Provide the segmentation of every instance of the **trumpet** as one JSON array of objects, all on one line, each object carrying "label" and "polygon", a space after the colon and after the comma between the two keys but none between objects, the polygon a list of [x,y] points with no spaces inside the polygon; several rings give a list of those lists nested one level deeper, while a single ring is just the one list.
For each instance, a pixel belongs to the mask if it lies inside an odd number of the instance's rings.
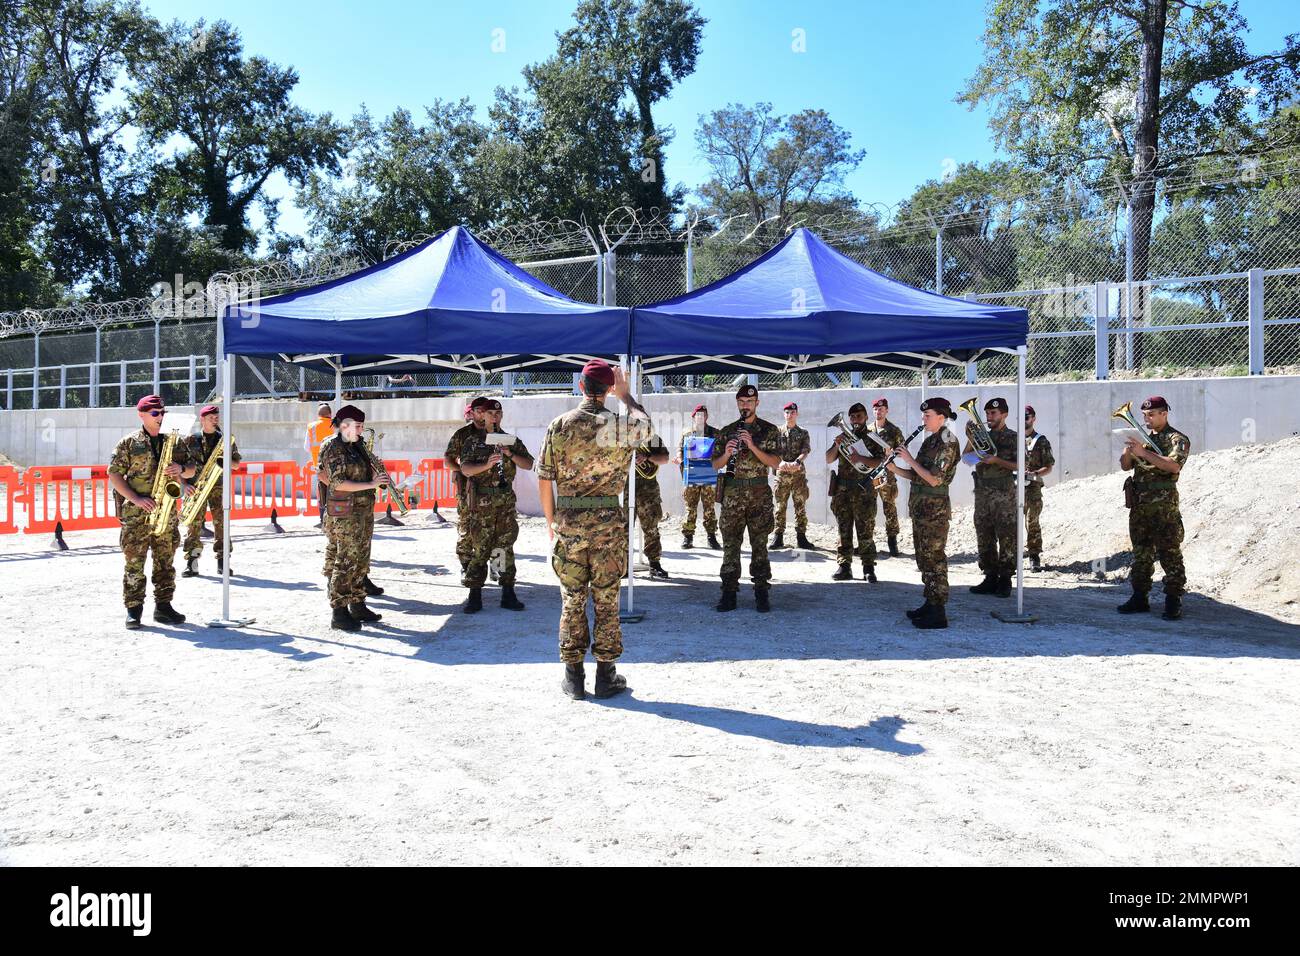
[{"label": "trumpet", "polygon": [[181,495],[181,484],[177,479],[166,475],[166,469],[171,465],[175,446],[179,437],[179,432],[174,430],[166,436],[155,474],[150,496],[154,503],[154,509],[149,515],[149,526],[152,536],[158,538],[163,537],[167,532],[170,518],[176,509],[176,503]]},{"label": "trumpet", "polygon": [[827,428],[839,428],[848,440],[838,446],[839,455],[860,474],[865,475],[869,474],[872,470],[871,466],[859,463],[853,462],[850,456],[852,452],[852,445],[858,441],[859,437],[848,422],[843,412],[837,412],[828,423]]},{"label": "trumpet", "polygon": [[971,418],[966,427],[966,434],[971,443],[974,450],[981,458],[995,457],[997,453],[997,447],[981,416],[977,413],[977,397],[972,397],[958,406],[967,413]]},{"label": "trumpet", "polygon": [[1137,418],[1131,410],[1131,402],[1125,402],[1113,412],[1112,417],[1120,419],[1136,431],[1148,449],[1159,455],[1164,455],[1165,453],[1154,440],[1141,422]]},{"label": "trumpet", "polygon": [[201,522],[206,511],[209,496],[222,474],[222,444],[219,442],[208,457],[196,481],[193,489],[185,499],[181,509],[180,526],[185,527]]}]

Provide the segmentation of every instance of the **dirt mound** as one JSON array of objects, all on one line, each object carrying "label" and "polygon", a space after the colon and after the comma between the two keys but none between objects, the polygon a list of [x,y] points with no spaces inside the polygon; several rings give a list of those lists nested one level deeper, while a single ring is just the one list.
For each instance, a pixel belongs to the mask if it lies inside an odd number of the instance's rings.
[{"label": "dirt mound", "polygon": [[[1300,617],[1300,443],[1300,436],[1269,444],[1246,445],[1193,455],[1178,481],[1185,532],[1183,549],[1190,591],[1295,620]],[[1045,566],[1051,570],[1109,579],[1126,579],[1132,560],[1122,489],[1125,474],[1116,467],[1115,473],[1064,482],[1045,491],[1042,521]],[[975,538],[970,507],[955,513],[948,547],[951,556],[975,553]],[[1162,572],[1156,567],[1157,586]]]}]

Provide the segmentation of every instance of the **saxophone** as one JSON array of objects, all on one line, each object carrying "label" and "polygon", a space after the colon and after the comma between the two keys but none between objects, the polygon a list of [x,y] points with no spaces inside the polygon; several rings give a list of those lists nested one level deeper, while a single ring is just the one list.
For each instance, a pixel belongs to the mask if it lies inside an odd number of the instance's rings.
[{"label": "saxophone", "polygon": [[364,447],[374,469],[391,502],[397,505],[401,517],[406,517],[409,513],[410,508],[404,492],[392,479],[382,461],[374,452],[374,446],[377,439],[381,441],[385,433],[378,433],[377,437],[373,428],[367,427],[362,430],[367,436],[364,442]]},{"label": "saxophone", "polygon": [[149,526],[152,536],[159,538],[166,536],[171,516],[175,513],[177,500],[181,497],[181,486],[178,480],[165,474],[167,468],[171,465],[175,446],[180,432],[173,430],[166,437],[157,467],[150,495],[154,503],[154,508],[149,514]]},{"label": "saxophone", "polygon": [[211,493],[222,474],[222,443],[218,442],[208,457],[195,483],[194,488],[186,498],[181,510],[180,527],[186,527],[201,522],[207,509],[207,503]]}]

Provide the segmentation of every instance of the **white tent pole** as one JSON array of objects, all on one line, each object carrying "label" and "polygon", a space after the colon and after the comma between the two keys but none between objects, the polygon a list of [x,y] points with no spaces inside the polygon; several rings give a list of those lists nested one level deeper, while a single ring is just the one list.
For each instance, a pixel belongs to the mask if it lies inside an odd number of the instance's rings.
[{"label": "white tent pole", "polygon": [[[630,616],[635,614],[634,599],[634,559],[635,555],[634,534],[636,482],[636,456],[634,451],[629,463],[629,467],[626,499],[628,514],[628,547],[626,568],[627,572],[627,606],[626,613]],[[636,382],[632,376],[636,366],[636,359],[629,355],[624,357],[624,367],[632,397],[636,398]]]},{"label": "white tent pole", "polygon": [[1026,402],[1025,390],[1027,345],[1017,347],[1018,371],[1017,396],[1018,408],[1017,414],[1019,422],[1017,460],[1017,538],[1016,551],[1017,585],[1017,616],[1023,616],[1024,612],[1023,577],[1024,553],[1026,529],[1024,512],[1026,453],[1026,443],[1024,439],[1024,410]]},{"label": "white tent pole", "polygon": [[923,403],[927,400],[928,380],[928,367],[923,361],[920,371],[920,388],[921,402]]},{"label": "white tent pole", "polygon": [[222,455],[223,483],[222,502],[224,529],[222,540],[222,621],[231,620],[230,605],[230,541],[232,533],[231,512],[232,476],[231,432],[233,425],[233,415],[230,372],[231,356],[222,355],[223,371],[222,375],[224,424],[222,439]]}]

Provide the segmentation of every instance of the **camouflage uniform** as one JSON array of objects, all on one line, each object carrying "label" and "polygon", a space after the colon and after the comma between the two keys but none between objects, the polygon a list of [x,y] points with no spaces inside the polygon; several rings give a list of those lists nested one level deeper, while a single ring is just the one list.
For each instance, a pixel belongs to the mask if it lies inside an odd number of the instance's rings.
[{"label": "camouflage uniform", "polygon": [[[865,562],[875,565],[876,557],[874,534],[876,511],[876,493],[870,480],[860,473],[840,455],[837,459],[837,475],[836,490],[831,500],[831,510],[837,521],[839,536],[839,545],[837,553],[837,565],[841,567],[850,566],[855,554]],[[865,439],[867,428],[863,425],[853,430],[860,439]],[[874,443],[867,439],[868,447],[866,457],[875,458]],[[855,527],[859,543],[856,552],[852,544]]]},{"label": "camouflage uniform", "polygon": [[[518,537],[517,500],[512,486],[518,468],[512,459],[503,455],[499,464],[477,475],[463,479],[464,495],[458,497],[458,532],[457,555],[462,565],[462,585],[470,589],[482,587],[487,579],[489,561],[493,562],[501,587],[512,587],[517,579],[513,546]],[[457,446],[456,454],[461,465],[483,463],[495,452],[507,449],[513,454],[531,457],[519,438],[510,446],[487,445],[487,430],[473,429]]]},{"label": "camouflage uniform", "polygon": [[[898,488],[897,477],[890,472],[886,483],[876,491],[883,508],[886,535],[891,538],[898,537],[900,529],[897,507]],[[886,419],[884,424],[880,425],[873,421],[867,427],[868,432],[877,434],[892,449],[904,443],[905,436],[898,426]],[[872,457],[879,457],[882,453],[872,441],[868,447],[875,447],[876,451]]]},{"label": "camouflage uniform", "polygon": [[[988,577],[1010,576],[1015,572],[1017,525],[1015,513],[1016,501],[1015,481],[1011,472],[992,464],[978,464],[974,470],[975,495],[974,502],[974,517],[980,569]],[[1014,463],[1018,457],[1017,434],[1014,430],[1005,427],[996,430],[988,429],[997,451],[996,457]]]},{"label": "camouflage uniform", "polygon": [[[1186,575],[1181,548],[1184,532],[1179,506],[1177,483],[1179,475],[1162,471],[1136,457],[1131,479],[1135,502],[1129,513],[1130,536],[1133,547],[1132,587],[1135,593],[1145,595],[1151,590],[1155,561],[1159,560],[1164,573],[1163,589],[1166,598],[1185,594]],[[1190,441],[1186,435],[1167,425],[1163,430],[1151,435],[1164,454],[1184,467],[1190,454]]]},{"label": "camouflage uniform", "polygon": [[[797,472],[776,472],[775,507],[775,533],[783,534],[786,522],[787,502],[793,497],[797,532],[805,534],[808,524],[806,503],[809,496],[806,469],[801,466]],[[811,451],[810,437],[807,431],[797,426],[787,428],[783,426],[778,429],[779,439],[779,451],[782,461],[792,462]]]},{"label": "camouflage uniform", "polygon": [[946,555],[946,545],[951,515],[949,489],[960,460],[960,450],[957,440],[946,426],[936,433],[928,434],[915,457],[917,463],[942,483],[931,487],[914,472],[908,502],[909,515],[912,523],[915,557],[923,582],[925,599],[928,603],[940,606],[946,605],[949,592]]},{"label": "camouflage uniform", "polygon": [[[1040,520],[1043,504],[1043,485],[1041,477],[1035,476],[1025,485],[1025,501],[1024,510],[1026,518],[1027,551],[1030,556],[1040,556],[1042,551],[1042,538]],[[1050,443],[1045,436],[1036,433],[1026,436],[1026,473],[1042,468],[1052,466],[1055,462]]]},{"label": "camouflage uniform", "polygon": [[[330,563],[328,594],[331,607],[337,610],[366,600],[364,582],[369,570],[376,495],[374,490],[348,493],[352,504],[351,514],[328,517],[324,523],[329,542],[327,546],[327,559]],[[317,472],[332,496],[342,495],[335,489],[341,481],[367,482],[374,479],[376,473],[373,460],[360,440],[353,442],[336,439],[322,445]]]},{"label": "camouflage uniform", "polygon": [[[586,399],[579,407],[554,419],[548,428],[538,461],[537,478],[555,482],[557,497],[552,565],[562,588],[562,607],[559,628],[559,656],[565,664],[582,663],[590,643],[597,662],[615,662],[623,652],[618,610],[620,582],[627,563],[627,527],[618,495],[625,485],[633,448],[650,437],[650,420],[637,412],[623,418],[594,399]],[[586,607],[589,594],[594,606],[594,642],[589,639]]]},{"label": "camouflage uniform", "polygon": [[337,439],[337,433],[325,437],[320,445],[317,460],[318,498],[318,504],[321,518],[322,530],[326,537],[326,542],[322,572],[323,576],[328,579],[332,576],[335,551],[335,542],[329,532],[330,518],[327,513],[326,500],[328,496],[328,490],[325,482],[320,480],[319,467],[319,455],[324,453],[327,444]]},{"label": "camouflage uniform", "polygon": [[[179,513],[174,508],[162,536],[152,536],[149,526],[149,513],[119,496],[115,496],[121,529],[120,543],[125,559],[123,582],[123,601],[128,608],[142,606],[146,597],[145,560],[152,552],[152,582],[155,603],[170,604],[175,590],[175,554],[180,544]],[[121,476],[136,493],[147,496],[151,493],[157,464],[161,456],[165,432],[153,440],[143,427],[117,442],[107,472]],[[185,441],[178,439],[173,450],[172,461],[184,468],[190,461]]]},{"label": "camouflage uniform", "polygon": [[[650,478],[637,474],[635,503],[637,523],[642,527],[645,557],[649,561],[659,561],[662,555],[662,545],[659,524],[663,517],[661,490],[657,476],[658,466],[649,461],[643,466],[654,469]],[[665,445],[659,436],[655,435],[638,447],[637,451],[648,454],[664,451]],[[628,499],[625,492],[624,520],[626,521]]]},{"label": "camouflage uniform", "polygon": [[[219,476],[208,497],[207,506],[213,516],[214,536],[213,553],[220,559],[223,553],[224,515],[222,504],[223,473],[218,462]],[[221,446],[222,436],[219,431],[210,436],[201,434],[187,436],[185,441],[189,458],[197,467],[195,482],[214,449]],[[203,525],[203,515],[187,528],[183,549],[186,559],[199,558],[202,551],[201,532]],[[232,466],[243,460],[232,437],[231,444],[231,458]],[[233,553],[233,538],[229,549]]]},{"label": "camouflage uniform", "polygon": [[[741,549],[745,532],[749,533],[751,556],[749,568],[751,579],[756,589],[769,587],[771,571],[768,555],[768,536],[772,533],[773,519],[772,491],[768,483],[768,468],[742,443],[735,456],[729,461],[727,476],[719,480],[725,482],[720,524],[722,534],[723,558],[720,574],[723,592],[736,592],[739,588]],[[770,454],[777,454],[780,446],[779,428],[766,420],[756,419],[747,426],[756,447]],[[721,430],[719,441],[723,447],[741,432],[742,420],[738,419]],[[720,447],[715,446],[715,454],[720,453]]]},{"label": "camouflage uniform", "polygon": [[[444,460],[454,459],[459,463],[465,454],[472,453],[484,445],[485,430],[477,427],[472,421],[455,430],[449,440],[444,455]],[[457,535],[456,554],[460,564],[463,576],[468,565],[472,548],[467,536],[468,527],[465,521],[468,481],[457,473],[456,489]]]},{"label": "camouflage uniform", "polygon": [[[716,498],[716,485],[685,485],[683,489],[683,499],[685,507],[684,519],[681,530],[684,536],[693,536],[696,526],[696,510],[698,505],[703,512],[704,525],[708,535],[715,536],[717,531]],[[711,437],[717,440],[721,433],[715,426],[706,425],[702,434],[695,431],[688,432],[683,435],[683,448],[686,439],[692,437]],[[684,460],[681,469],[684,476]]]}]

